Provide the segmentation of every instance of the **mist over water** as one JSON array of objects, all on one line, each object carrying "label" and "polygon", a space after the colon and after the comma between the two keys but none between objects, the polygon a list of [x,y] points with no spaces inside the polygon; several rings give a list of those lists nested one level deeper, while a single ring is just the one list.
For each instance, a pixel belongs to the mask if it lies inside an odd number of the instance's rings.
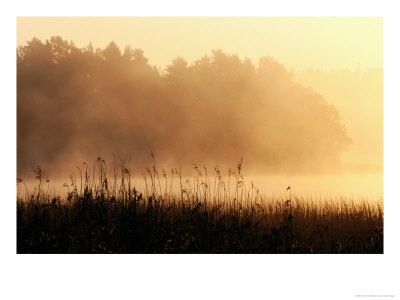
[{"label": "mist over water", "polygon": [[[56,192],[62,194],[68,190],[62,185],[68,181],[71,173],[78,180],[77,167],[86,162],[90,165],[99,156],[109,163],[117,156],[122,163],[131,167],[134,185],[140,190],[146,190],[141,173],[153,163],[150,153],[155,153],[159,173],[163,168],[168,173],[171,168],[181,168],[185,179],[193,180],[193,164],[200,162],[210,168],[210,181],[214,177],[213,168],[218,166],[226,183],[229,167],[234,171],[240,158],[244,157],[245,185],[256,185],[264,195],[281,195],[290,185],[294,194],[315,196],[322,195],[347,195],[381,197],[383,193],[382,155],[382,112],[375,109],[382,106],[381,70],[368,70],[362,75],[350,75],[342,80],[334,73],[325,72],[325,81],[319,72],[294,75],[272,57],[262,57],[258,63],[216,50],[189,65],[183,57],[176,57],[163,73],[150,65],[142,50],[128,47],[122,52],[113,41],[105,49],[95,49],[90,45],[81,49],[57,36],[44,42],[34,39],[18,49],[17,68],[17,172],[25,181],[29,189],[34,189],[35,182],[32,171],[37,164],[41,166]],[[355,87],[350,93],[340,93],[328,85],[336,75],[335,82]],[[357,89],[370,96],[365,103],[361,102]],[[368,88],[376,93],[367,93]],[[313,89],[314,82],[319,90]]]},{"label": "mist over water", "polygon": [[[260,195],[267,197],[283,198],[288,197],[287,187],[290,186],[292,195],[295,197],[317,200],[340,200],[345,197],[348,200],[376,200],[383,199],[383,176],[382,172],[340,173],[334,174],[328,173],[316,175],[253,175],[244,171],[243,181],[246,188],[250,190],[253,185],[254,191],[258,188]],[[65,197],[69,191],[73,189],[71,185],[70,175],[72,174],[76,182],[78,189],[80,189],[81,180],[78,172],[73,172],[59,178],[51,178],[49,183],[44,184],[44,190],[49,191],[51,195]],[[156,181],[156,188],[162,192],[172,193],[179,195],[180,186],[178,177],[176,176],[172,179],[171,172],[167,172],[167,182],[161,174],[159,174],[160,182]],[[132,170],[132,187],[139,192],[146,194],[146,184],[142,172]],[[228,170],[221,170],[221,174],[227,189],[230,187],[232,197],[236,184],[236,175],[234,172],[229,179]],[[197,183],[194,171],[191,175],[185,174],[182,178],[183,187],[192,190]],[[38,181],[31,175],[24,180],[29,192],[33,192],[38,186]],[[212,191],[218,183],[214,172],[210,172],[208,179]],[[21,184],[18,189],[25,194],[25,187]],[[150,190],[150,179],[147,174],[148,186],[148,190]],[[107,178],[112,181],[112,177]],[[120,182],[120,176],[117,181]]]}]

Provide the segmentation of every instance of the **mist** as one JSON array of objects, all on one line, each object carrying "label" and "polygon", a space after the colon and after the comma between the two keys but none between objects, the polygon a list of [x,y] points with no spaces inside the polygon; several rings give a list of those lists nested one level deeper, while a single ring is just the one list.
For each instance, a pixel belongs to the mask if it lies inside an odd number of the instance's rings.
[{"label": "mist", "polygon": [[347,134],[352,137],[353,143],[341,156],[341,161],[343,164],[357,166],[362,169],[373,169],[382,171],[383,165],[383,68],[365,68],[359,62],[354,70],[348,69],[332,69],[328,70],[314,69],[309,69],[303,72],[294,72],[293,77],[295,81],[312,88],[319,93],[323,95],[327,102],[333,104],[339,110],[342,121],[346,126]]},{"label": "mist", "polygon": [[182,57],[176,57],[163,71],[151,65],[142,50],[128,46],[123,51],[112,41],[103,49],[94,49],[92,45],[80,48],[60,37],[53,37],[43,42],[35,38],[17,49],[17,176],[22,177],[31,174],[36,165],[41,165],[53,178],[85,161],[92,161],[101,156],[111,162],[113,155],[118,155],[139,170],[150,164],[152,159],[149,153],[154,153],[158,164],[172,168],[180,165],[185,169],[191,169],[193,164],[206,164],[211,166],[234,167],[243,157],[245,167],[255,173],[306,174],[340,169],[341,154],[352,145],[352,140],[336,107],[328,103],[322,95],[294,81],[292,73],[272,57],[264,56],[257,62],[218,50],[213,50],[211,55],[202,57],[190,64]]}]

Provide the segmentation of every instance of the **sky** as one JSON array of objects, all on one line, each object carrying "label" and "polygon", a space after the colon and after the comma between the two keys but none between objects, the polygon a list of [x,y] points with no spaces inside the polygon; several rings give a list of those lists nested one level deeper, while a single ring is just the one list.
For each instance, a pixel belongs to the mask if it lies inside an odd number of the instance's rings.
[{"label": "sky", "polygon": [[65,39],[74,41],[78,47],[84,47],[90,42],[96,47],[104,48],[110,41],[115,41],[122,50],[128,45],[142,49],[150,64],[164,69],[176,56],[182,56],[190,63],[206,54],[210,54],[212,49],[221,49],[228,53],[250,58],[256,65],[260,57],[271,56],[292,70],[301,71],[311,68],[323,69],[340,68],[355,69],[358,63],[364,68],[383,67],[383,17],[377,17],[116,17],[17,17],[17,45],[23,45],[34,37],[44,40],[57,35]]}]

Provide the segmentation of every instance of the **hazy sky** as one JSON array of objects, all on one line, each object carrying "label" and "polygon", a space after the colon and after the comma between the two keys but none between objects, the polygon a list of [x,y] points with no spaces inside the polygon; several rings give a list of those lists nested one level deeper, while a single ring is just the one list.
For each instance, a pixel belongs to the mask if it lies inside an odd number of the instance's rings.
[{"label": "hazy sky", "polygon": [[103,47],[111,41],[115,41],[122,49],[129,44],[134,48],[141,48],[151,64],[163,68],[178,56],[182,56],[190,62],[210,53],[212,49],[221,49],[228,53],[237,53],[241,58],[248,57],[256,64],[261,56],[271,56],[287,66],[297,71],[313,68],[329,69],[334,68],[347,68],[354,69],[358,62],[364,68],[383,67],[383,18],[379,17],[227,17],[220,18],[202,17],[54,17],[18,17],[17,22],[17,44],[22,45],[34,37],[44,40],[59,34],[63,39],[72,40],[80,47],[86,46],[90,41],[96,47]]}]

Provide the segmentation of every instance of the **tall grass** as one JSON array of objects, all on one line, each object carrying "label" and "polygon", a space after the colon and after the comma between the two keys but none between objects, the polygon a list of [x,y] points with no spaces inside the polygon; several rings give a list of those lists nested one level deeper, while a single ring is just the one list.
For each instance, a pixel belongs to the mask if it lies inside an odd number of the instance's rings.
[{"label": "tall grass", "polygon": [[65,197],[57,196],[39,166],[34,172],[39,186],[30,193],[22,179],[17,179],[17,253],[24,253],[383,253],[383,203],[380,198],[373,202],[366,199],[357,201],[347,197],[315,199],[295,195],[289,186],[284,197],[265,197],[251,182],[246,185],[242,170],[242,160],[238,164],[235,171],[229,170],[226,183],[219,168],[215,167],[212,173],[205,167],[194,166],[194,176],[184,179],[181,169],[174,168],[168,172],[163,169],[160,176],[153,154],[153,165],[142,172],[146,188],[139,193],[132,180],[130,165],[114,156],[112,178],[109,178],[105,160],[99,157],[91,168],[86,163],[79,169],[79,177],[70,176],[70,183],[65,186],[68,191]]}]

